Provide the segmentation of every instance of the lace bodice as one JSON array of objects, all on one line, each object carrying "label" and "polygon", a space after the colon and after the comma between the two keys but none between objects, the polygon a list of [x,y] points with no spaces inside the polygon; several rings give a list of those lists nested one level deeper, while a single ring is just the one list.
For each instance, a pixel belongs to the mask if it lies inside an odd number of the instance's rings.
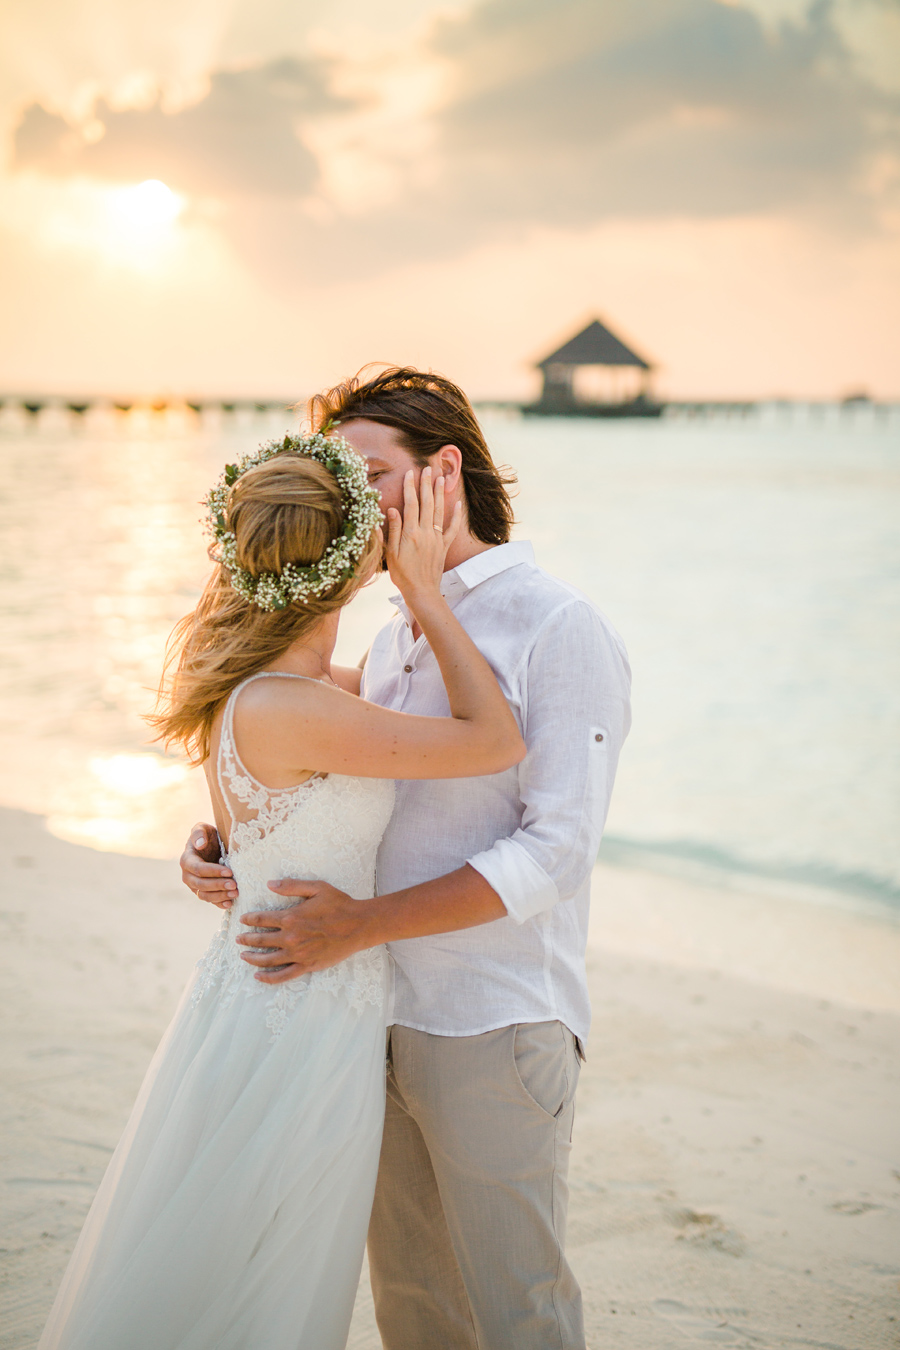
[{"label": "lace bodice", "polygon": [[229,1001],[239,993],[268,999],[267,1024],[276,1037],[284,1028],[291,1010],[307,990],[326,989],[346,997],[356,1006],[383,1003],[386,956],[381,948],[361,952],[332,968],[276,986],[266,986],[253,978],[254,969],[242,961],[234,939],[241,931],[240,915],[255,910],[286,907],[290,902],[268,890],[267,882],[281,877],[326,881],[360,901],[374,895],[376,851],[394,805],[393,781],[337,775],[317,776],[288,789],[270,789],[253,778],[240,759],[234,739],[233,723],[235,702],[246,685],[263,678],[307,678],[265,671],[243,682],[230,694],[223,716],[216,766],[218,785],[230,819],[228,854],[222,856],[234,873],[240,895],[201,962],[193,996],[196,1003],[210,994]]}]

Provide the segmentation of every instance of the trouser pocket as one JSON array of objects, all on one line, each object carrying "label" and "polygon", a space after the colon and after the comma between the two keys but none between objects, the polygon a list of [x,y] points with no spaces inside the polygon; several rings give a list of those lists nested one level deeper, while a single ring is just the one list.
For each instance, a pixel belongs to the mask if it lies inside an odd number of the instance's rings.
[{"label": "trouser pocket", "polygon": [[547,1116],[557,1119],[570,1101],[577,1081],[578,1065],[572,1033],[556,1020],[538,1023],[522,1023],[515,1026],[512,1044],[513,1060],[516,1076],[524,1094]]}]

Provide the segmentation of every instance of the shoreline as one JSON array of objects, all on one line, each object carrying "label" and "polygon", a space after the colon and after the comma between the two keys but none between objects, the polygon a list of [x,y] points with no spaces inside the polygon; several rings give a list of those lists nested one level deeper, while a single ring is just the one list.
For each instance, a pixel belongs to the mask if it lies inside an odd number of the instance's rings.
[{"label": "shoreline", "polygon": [[[824,1346],[852,1350],[897,1346],[900,1327],[900,1166],[894,1126],[900,1110],[900,926],[865,913],[602,862],[596,870],[588,964],[595,1019],[580,1087],[572,1166],[568,1255],[584,1289],[589,1346],[665,1350],[686,1340],[736,1346]],[[49,835],[39,816],[1,810],[0,849],[6,953],[2,984],[8,1031],[2,1050],[4,1218],[0,1350],[33,1348],[90,1200],[176,998],[220,917],[184,892],[174,863],[98,852]],[[370,1296],[362,1281],[349,1350],[378,1350]]]},{"label": "shoreline", "polygon": [[[786,992],[900,1014],[900,924],[888,907],[842,902],[844,898],[792,893],[788,887],[752,887],[748,879],[734,885],[710,875],[703,880],[645,868],[603,865],[595,868],[589,943],[600,949],[696,970],[709,970]],[[604,903],[607,890],[612,903]]]},{"label": "shoreline", "polygon": [[828,867],[791,865],[762,865],[707,845],[685,843],[641,841],[619,836],[603,836],[598,863],[611,867],[652,872],[708,887],[747,892],[838,909],[900,926],[900,887],[890,879],[861,873],[840,872]]}]

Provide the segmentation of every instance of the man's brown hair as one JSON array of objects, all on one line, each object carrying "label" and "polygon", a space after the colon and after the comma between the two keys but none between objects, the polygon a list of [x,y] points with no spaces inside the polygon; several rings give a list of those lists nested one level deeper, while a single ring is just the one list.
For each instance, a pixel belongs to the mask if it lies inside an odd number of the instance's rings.
[{"label": "man's brown hair", "polygon": [[461,470],[469,531],[485,544],[496,545],[508,542],[514,518],[508,487],[517,481],[511,469],[495,466],[469,399],[459,387],[441,375],[408,367],[390,366],[368,379],[363,378],[370,367],[364,367],[357,375],[312,398],[307,409],[313,430],[318,430],[328,423],[342,423],[359,417],[395,428],[401,444],[422,467],[445,445],[455,445],[462,454]]}]

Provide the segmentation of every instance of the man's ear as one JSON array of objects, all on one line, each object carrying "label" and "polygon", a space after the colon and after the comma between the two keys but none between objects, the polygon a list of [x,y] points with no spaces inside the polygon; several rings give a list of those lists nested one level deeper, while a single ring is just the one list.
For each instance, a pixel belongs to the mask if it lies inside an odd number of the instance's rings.
[{"label": "man's ear", "polygon": [[438,453],[435,464],[435,472],[441,472],[445,479],[445,491],[449,492],[458,487],[461,475],[462,456],[461,452],[457,446],[450,444],[442,447]]}]

